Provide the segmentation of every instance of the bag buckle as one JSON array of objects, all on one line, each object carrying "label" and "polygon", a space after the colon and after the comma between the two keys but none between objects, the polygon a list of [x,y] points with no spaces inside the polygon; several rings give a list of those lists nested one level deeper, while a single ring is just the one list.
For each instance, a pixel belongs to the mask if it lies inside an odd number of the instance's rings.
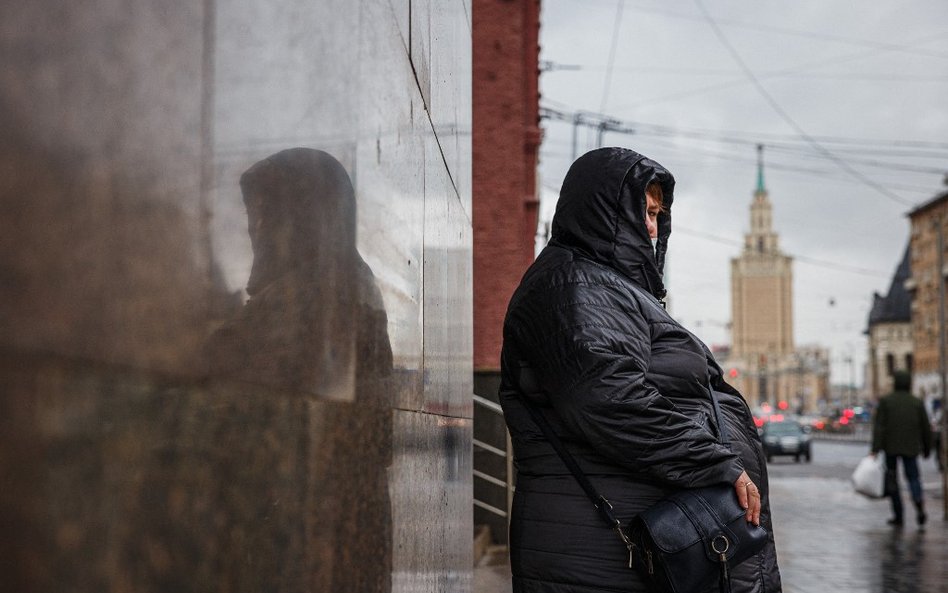
[{"label": "bag buckle", "polygon": [[614,531],[616,532],[620,539],[627,548],[629,555],[629,560],[628,567],[633,569],[633,563],[636,546],[631,540],[622,528],[620,521],[617,520],[613,526]]},{"label": "bag buckle", "polygon": [[613,506],[604,496],[600,495],[595,506],[603,515],[610,524],[620,539],[627,548],[629,552],[629,568],[633,568],[633,562],[636,546],[624,531],[620,520],[616,518],[612,512]]},{"label": "bag buckle", "polygon": [[722,563],[726,563],[726,553],[730,546],[729,539],[724,535],[716,535],[711,541],[711,547],[712,551],[719,555],[719,559]]}]

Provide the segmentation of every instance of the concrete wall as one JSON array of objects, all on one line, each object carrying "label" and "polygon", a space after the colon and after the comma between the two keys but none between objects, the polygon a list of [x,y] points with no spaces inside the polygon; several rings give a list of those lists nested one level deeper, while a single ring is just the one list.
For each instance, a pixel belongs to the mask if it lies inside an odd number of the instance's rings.
[{"label": "concrete wall", "polygon": [[45,592],[328,591],[467,591],[471,585],[471,102],[471,6],[467,0],[274,0],[87,0],[74,3],[41,1],[6,6],[0,24],[0,460],[0,568],[5,590]]}]

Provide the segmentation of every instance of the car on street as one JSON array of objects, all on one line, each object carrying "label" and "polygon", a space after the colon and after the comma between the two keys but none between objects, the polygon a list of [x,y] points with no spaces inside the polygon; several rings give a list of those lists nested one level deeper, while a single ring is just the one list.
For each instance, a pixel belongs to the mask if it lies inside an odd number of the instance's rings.
[{"label": "car on street", "polygon": [[774,456],[794,456],[794,461],[799,462],[802,456],[805,461],[810,462],[812,458],[811,449],[811,440],[810,436],[799,422],[792,420],[786,420],[779,422],[769,422],[764,425],[761,432],[761,437],[767,461],[771,461]]}]

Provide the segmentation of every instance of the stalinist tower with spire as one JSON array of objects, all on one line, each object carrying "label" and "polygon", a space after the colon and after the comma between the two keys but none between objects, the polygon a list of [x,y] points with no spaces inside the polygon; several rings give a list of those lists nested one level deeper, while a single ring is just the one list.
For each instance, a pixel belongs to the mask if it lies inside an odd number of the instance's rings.
[{"label": "stalinist tower with spire", "polygon": [[757,185],[750,208],[750,230],[745,236],[742,253],[731,261],[732,345],[724,366],[730,382],[741,391],[752,407],[767,403],[775,411],[814,411],[818,400],[825,397],[828,384],[828,352],[820,347],[795,348],[793,330],[792,258],[780,251],[778,236],[773,227],[772,206],[764,183],[763,146],[758,146]]},{"label": "stalinist tower with spire", "polygon": [[792,315],[792,258],[780,252],[777,233],[773,229],[772,207],[764,182],[762,146],[758,146],[758,165],[757,186],[750,209],[750,232],[746,234],[742,255],[731,260],[732,305],[732,351],[734,355],[744,357],[751,355],[788,355],[794,350]]}]

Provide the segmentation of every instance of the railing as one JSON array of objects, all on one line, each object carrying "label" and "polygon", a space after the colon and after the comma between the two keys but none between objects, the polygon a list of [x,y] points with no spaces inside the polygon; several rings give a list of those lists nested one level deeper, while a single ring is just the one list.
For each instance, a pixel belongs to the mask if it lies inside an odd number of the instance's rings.
[{"label": "railing", "polygon": [[872,435],[872,427],[868,424],[857,424],[845,431],[838,432],[822,431],[813,431],[811,434],[812,438],[818,440],[858,442],[870,442]]},{"label": "railing", "polygon": [[[482,480],[492,485],[506,490],[506,508],[502,509],[477,498],[473,500],[475,506],[495,515],[503,518],[509,522],[509,513],[512,503],[514,490],[513,477],[513,470],[512,449],[508,432],[505,439],[505,448],[503,449],[477,439],[473,439],[473,446],[489,453],[505,459],[506,469],[504,479],[483,472],[475,469],[473,472],[474,478]],[[502,417],[503,413],[501,406],[496,403],[477,395],[473,395],[474,404],[490,412]]]}]

